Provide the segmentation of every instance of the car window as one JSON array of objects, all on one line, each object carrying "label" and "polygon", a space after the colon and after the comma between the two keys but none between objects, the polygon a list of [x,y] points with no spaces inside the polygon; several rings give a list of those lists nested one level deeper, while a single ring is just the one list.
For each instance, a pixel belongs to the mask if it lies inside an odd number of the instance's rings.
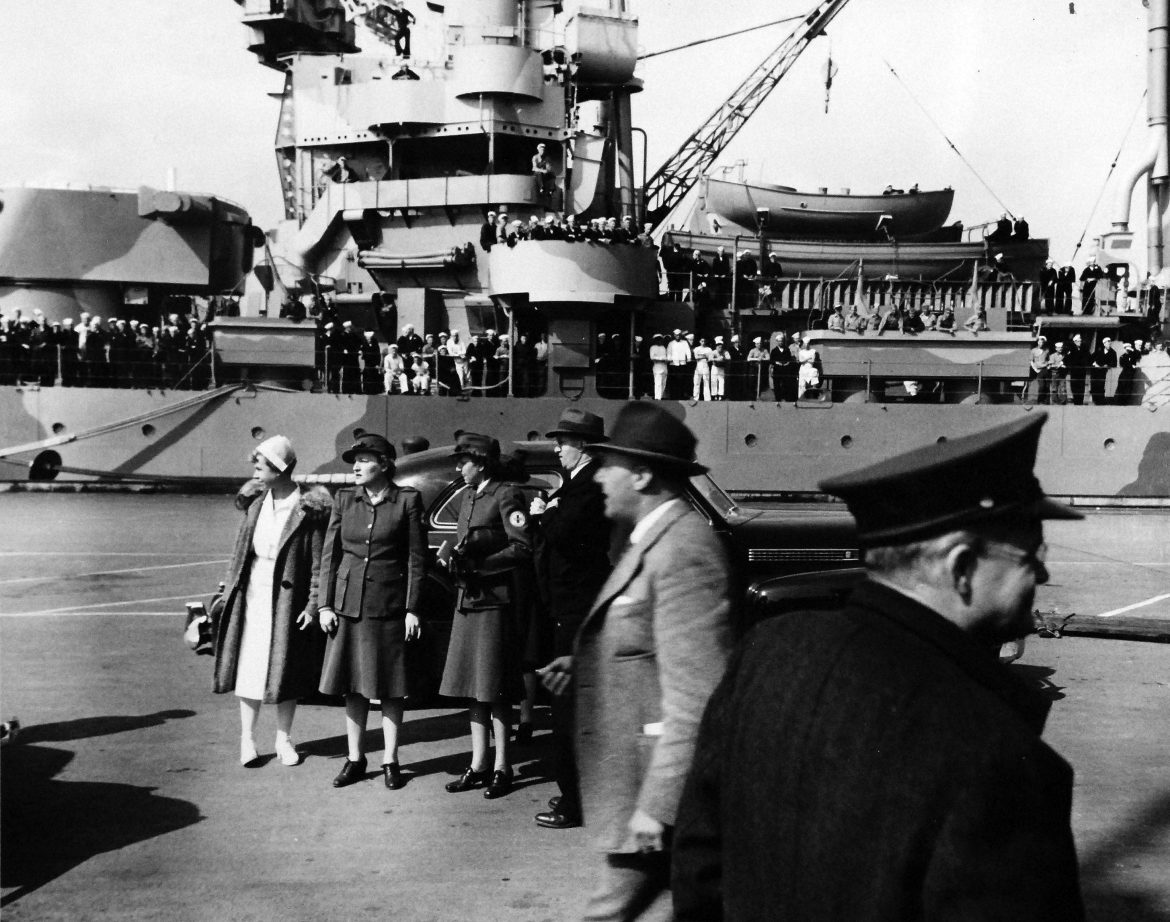
[{"label": "car window", "polygon": [[[431,516],[431,527],[456,529],[463,494],[467,487],[464,483],[454,486],[437,505]],[[562,478],[558,471],[529,471],[529,479],[526,483],[517,485],[526,498],[530,499],[540,492],[551,493],[560,487]]]},{"label": "car window", "polygon": [[701,474],[691,478],[692,485],[700,496],[725,519],[736,510],[736,502],[706,474]]}]

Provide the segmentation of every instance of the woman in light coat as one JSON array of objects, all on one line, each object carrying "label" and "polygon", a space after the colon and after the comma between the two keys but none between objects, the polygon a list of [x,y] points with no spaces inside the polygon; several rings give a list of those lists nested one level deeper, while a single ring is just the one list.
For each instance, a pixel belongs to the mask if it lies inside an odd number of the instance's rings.
[{"label": "woman in light coat", "polygon": [[329,494],[319,487],[303,492],[291,478],[297,457],[287,438],[277,435],[260,443],[252,454],[254,499],[247,505],[225,581],[224,603],[217,627],[214,692],[235,694],[239,701],[241,729],[240,762],[248,767],[258,763],[254,732],[262,703],[277,704],[276,753],[283,765],[294,766],[301,760],[290,735],[298,699],[316,692],[323,653],[322,634],[313,628],[317,615],[318,575],[323,538],[331,506]]}]

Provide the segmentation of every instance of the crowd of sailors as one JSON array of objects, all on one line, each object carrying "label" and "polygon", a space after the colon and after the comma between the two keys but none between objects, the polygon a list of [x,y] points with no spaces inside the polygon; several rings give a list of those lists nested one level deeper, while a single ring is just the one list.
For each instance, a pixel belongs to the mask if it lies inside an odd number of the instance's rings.
[{"label": "crowd of sailors", "polygon": [[40,309],[27,316],[18,308],[0,315],[0,385],[18,385],[98,387],[205,389],[211,381],[210,333],[205,322],[174,312],[155,325],[133,319],[104,318],[84,312],[78,317],[49,321]]}]

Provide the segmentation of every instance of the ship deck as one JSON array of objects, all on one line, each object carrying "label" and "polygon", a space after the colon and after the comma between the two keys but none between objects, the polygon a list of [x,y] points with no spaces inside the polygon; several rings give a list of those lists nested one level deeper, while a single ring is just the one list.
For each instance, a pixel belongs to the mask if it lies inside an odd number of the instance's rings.
[{"label": "ship deck", "polygon": [[[465,715],[452,709],[413,710],[409,714],[401,761],[412,778],[404,790],[388,793],[377,779],[336,792],[328,785],[345,753],[341,710],[321,705],[302,706],[294,734],[308,757],[296,770],[271,762],[251,771],[236,764],[236,702],[210,693],[211,659],[190,654],[181,641],[183,601],[208,594],[224,568],[239,516],[226,495],[0,494],[3,521],[20,525],[0,532],[0,706],[4,718],[19,716],[25,728],[17,743],[3,747],[3,907],[5,919],[263,919],[342,918],[384,908],[399,920],[473,919],[518,921],[573,917],[594,879],[595,860],[582,830],[538,830],[530,819],[553,793],[547,712],[541,709],[536,740],[520,754],[519,787],[503,800],[447,795],[441,785],[467,762]],[[1045,737],[1076,769],[1073,821],[1090,919],[1170,920],[1170,796],[1164,778],[1170,752],[1164,717],[1170,710],[1170,646],[1162,643],[1066,636],[1030,639],[1023,660],[1012,668],[1044,687],[1054,702]],[[1048,528],[1052,579],[1036,599],[1040,610],[1116,619],[1138,616],[1170,626],[1170,512],[1110,510]],[[274,726],[268,708],[261,717],[262,752]],[[371,734],[372,760],[380,759],[379,744]]]}]

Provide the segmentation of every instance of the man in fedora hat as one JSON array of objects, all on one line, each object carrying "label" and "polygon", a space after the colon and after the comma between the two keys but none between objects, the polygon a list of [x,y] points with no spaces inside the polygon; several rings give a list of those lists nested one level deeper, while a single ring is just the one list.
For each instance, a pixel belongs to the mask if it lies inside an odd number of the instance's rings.
[{"label": "man in fedora hat", "polygon": [[[538,587],[553,628],[552,651],[555,657],[571,655],[575,634],[612,568],[609,558],[611,527],[604,510],[604,495],[594,477],[600,465],[595,456],[584,449],[587,444],[605,442],[603,418],[592,413],[571,407],[564,410],[554,429],[545,434],[556,441],[555,452],[564,471],[564,482],[546,501],[539,497],[534,498],[529,511],[536,526],[534,552]],[[556,780],[561,794],[549,808],[535,817],[537,825],[553,828],[567,828],[579,825],[581,817],[580,797],[572,744],[572,696],[567,694],[552,698],[553,732],[556,751]]]},{"label": "man in fedora hat", "polygon": [[657,404],[634,402],[621,409],[608,442],[587,445],[602,456],[596,477],[605,496],[605,514],[619,527],[631,529],[628,542],[577,633],[573,657],[560,659],[541,671],[551,691],[562,691],[572,675],[577,698],[575,744],[585,822],[594,848],[605,854],[598,888],[589,901],[585,917],[590,920],[670,919],[670,847],[679,799],[692,755],[700,715],[724,668],[730,641],[729,566],[719,540],[684,496],[689,476],[706,470],[695,461],[696,437],[682,422]]},{"label": "man in fedora hat", "polygon": [[855,519],[868,576],[839,612],[787,615],[764,622],[746,637],[706,711],[676,830],[674,892],[678,920],[810,919],[872,920],[931,919],[1083,920],[1070,819],[1072,768],[1039,738],[1049,702],[996,661],[999,644],[1030,632],[1035,588],[1047,580],[1042,520],[1081,516],[1046,497],[1032,472],[1044,413],[1034,413],[999,427],[909,452],[857,472],[821,481],[821,489],[844,499]]}]

